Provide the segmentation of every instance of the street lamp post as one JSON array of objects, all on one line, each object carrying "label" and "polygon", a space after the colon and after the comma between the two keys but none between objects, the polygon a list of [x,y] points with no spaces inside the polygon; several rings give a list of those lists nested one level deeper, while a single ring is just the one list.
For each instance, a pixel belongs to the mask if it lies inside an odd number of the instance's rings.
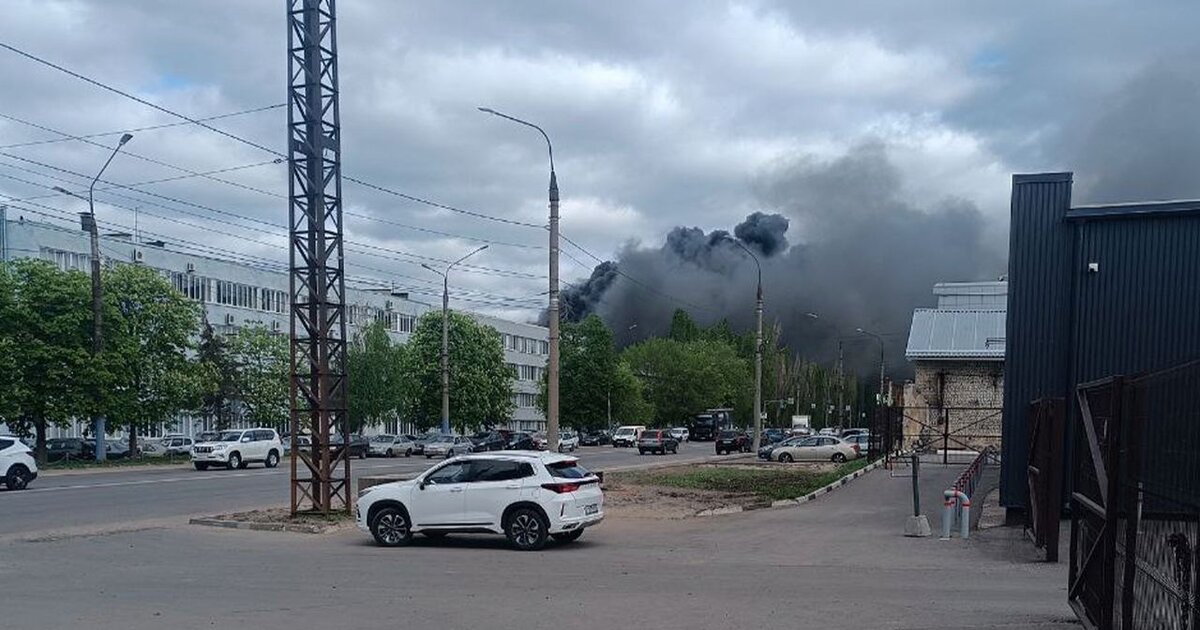
[{"label": "street lamp post", "polygon": [[879,401],[879,407],[883,406],[885,399],[884,389],[885,383],[884,343],[882,336],[872,332],[859,328],[855,328],[858,333],[873,337],[878,341],[880,349],[880,360]]},{"label": "street lamp post", "polygon": [[448,297],[448,277],[452,268],[475,254],[487,249],[488,245],[483,245],[449,264],[444,272],[433,268],[426,264],[422,263],[422,267],[443,277],[442,330],[441,371],[441,392],[442,396],[441,421],[441,429],[443,434],[450,434],[449,389],[449,373],[448,320],[449,316]]},{"label": "street lamp post", "polygon": [[755,309],[756,321],[754,399],[754,425],[755,429],[752,444],[753,452],[757,453],[761,445],[762,421],[762,330],[763,308],[763,293],[761,267],[758,257],[749,249],[739,241],[735,240],[733,242],[743,249],[755,261],[757,274],[756,305]]},{"label": "street lamp post", "polygon": [[549,286],[548,328],[547,390],[547,427],[546,434],[549,452],[557,452],[559,437],[559,246],[559,193],[554,166],[552,144],[546,132],[539,125],[484,107],[478,107],[479,111],[493,115],[534,129],[542,135],[547,145],[549,160]]},{"label": "street lamp post", "polygon": [[[81,215],[81,226],[89,232],[91,251],[91,282],[93,325],[92,353],[94,359],[98,359],[103,350],[101,263],[99,239],[94,207],[94,191],[95,185],[121,148],[133,137],[127,133],[122,135],[118,143],[90,184],[87,198],[89,210],[86,215]],[[93,393],[95,408],[92,415],[93,430],[95,438],[94,454],[96,461],[106,461],[106,445],[105,441],[106,419],[100,407],[101,387],[97,384]],[[80,197],[57,186],[56,191]]]}]

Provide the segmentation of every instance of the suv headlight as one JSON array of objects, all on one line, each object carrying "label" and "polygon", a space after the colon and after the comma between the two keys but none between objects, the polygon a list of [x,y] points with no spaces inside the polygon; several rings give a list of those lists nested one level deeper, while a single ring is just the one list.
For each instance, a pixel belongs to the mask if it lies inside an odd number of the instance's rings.
[{"label": "suv headlight", "polygon": [[213,450],[216,451],[224,450],[228,447],[224,444],[214,445]]}]

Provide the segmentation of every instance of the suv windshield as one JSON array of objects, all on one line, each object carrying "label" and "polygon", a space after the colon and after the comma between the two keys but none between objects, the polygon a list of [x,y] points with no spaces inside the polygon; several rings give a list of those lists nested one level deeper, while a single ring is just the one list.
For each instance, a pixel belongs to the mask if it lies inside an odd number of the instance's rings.
[{"label": "suv windshield", "polygon": [[217,439],[216,441],[223,442],[237,442],[242,437],[242,432],[238,431],[228,431],[222,433]]},{"label": "suv windshield", "polygon": [[620,428],[616,433],[616,435],[620,435],[622,436],[627,435],[631,435],[635,433],[634,429],[628,428]]},{"label": "suv windshield", "polygon": [[647,430],[642,433],[642,439],[655,439],[659,437],[660,432],[655,430]]},{"label": "suv windshield", "polygon": [[721,431],[718,438],[725,439],[729,439],[737,437],[737,432],[733,431],[725,430],[727,431]]},{"label": "suv windshield", "polygon": [[591,472],[580,466],[578,460],[568,460],[545,464],[547,469],[553,477],[557,478],[574,479],[581,479],[591,476]]}]

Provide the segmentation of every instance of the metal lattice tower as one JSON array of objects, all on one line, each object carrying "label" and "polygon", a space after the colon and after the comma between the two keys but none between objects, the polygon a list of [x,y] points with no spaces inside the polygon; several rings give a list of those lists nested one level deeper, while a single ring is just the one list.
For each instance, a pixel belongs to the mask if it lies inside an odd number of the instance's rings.
[{"label": "metal lattice tower", "polygon": [[[334,0],[288,0],[288,39],[289,112],[288,117],[290,280],[292,310],[290,332],[291,379],[291,513],[348,511],[351,507],[345,368],[346,337],[340,156],[340,130]],[[311,430],[312,446],[301,451],[296,440],[302,430]],[[331,448],[330,438],[341,431],[343,448]]]}]

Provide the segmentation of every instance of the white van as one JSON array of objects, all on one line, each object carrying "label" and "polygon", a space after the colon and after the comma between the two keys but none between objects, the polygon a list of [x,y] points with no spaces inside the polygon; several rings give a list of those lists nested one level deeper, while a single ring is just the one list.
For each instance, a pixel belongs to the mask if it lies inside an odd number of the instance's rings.
[{"label": "white van", "polygon": [[647,428],[643,425],[629,425],[619,427],[612,436],[612,445],[615,447],[630,447],[635,446],[642,433]]}]

